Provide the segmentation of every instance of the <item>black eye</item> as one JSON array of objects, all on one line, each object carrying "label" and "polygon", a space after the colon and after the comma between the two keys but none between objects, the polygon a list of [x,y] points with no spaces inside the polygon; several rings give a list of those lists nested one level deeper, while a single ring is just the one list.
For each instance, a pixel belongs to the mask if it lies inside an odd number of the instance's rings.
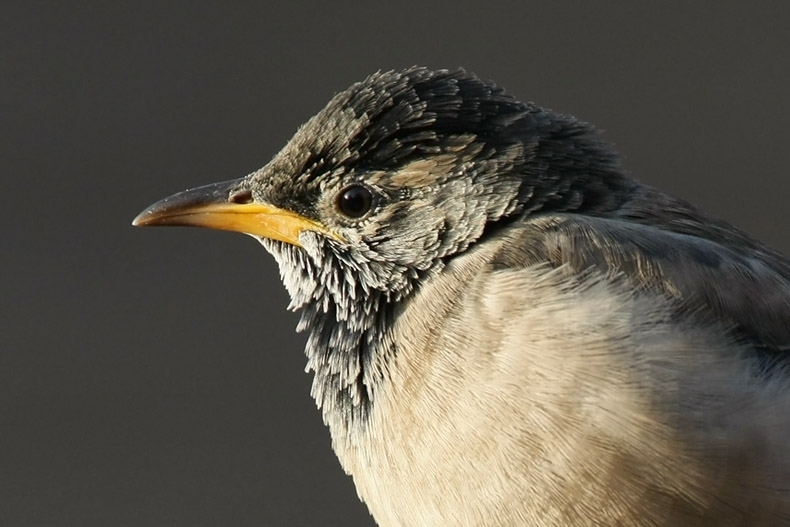
[{"label": "black eye", "polygon": [[370,211],[373,204],[373,196],[370,190],[364,186],[357,184],[353,184],[343,189],[339,194],[337,205],[340,211],[345,215],[351,218],[360,218]]}]

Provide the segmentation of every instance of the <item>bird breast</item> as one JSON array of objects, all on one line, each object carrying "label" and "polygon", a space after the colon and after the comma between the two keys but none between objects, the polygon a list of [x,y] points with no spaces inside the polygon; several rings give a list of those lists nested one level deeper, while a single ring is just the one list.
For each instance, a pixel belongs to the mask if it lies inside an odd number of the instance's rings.
[{"label": "bird breast", "polygon": [[[336,452],[377,522],[382,526],[513,525],[556,526],[609,525],[742,525],[747,516],[754,525],[776,525],[783,496],[772,488],[772,475],[790,472],[774,454],[785,449],[779,432],[790,424],[787,395],[779,406],[764,396],[765,382],[756,384],[745,371],[742,349],[725,338],[723,328],[708,323],[673,321],[665,299],[636,293],[616,278],[592,274],[572,282],[566,269],[541,266],[496,270],[489,265],[498,248],[491,243],[455,259],[413,297],[395,322],[395,341],[402,344],[396,351],[387,381],[380,387],[367,423],[346,440],[333,433]],[[777,433],[756,443],[753,431],[767,428]]]}]

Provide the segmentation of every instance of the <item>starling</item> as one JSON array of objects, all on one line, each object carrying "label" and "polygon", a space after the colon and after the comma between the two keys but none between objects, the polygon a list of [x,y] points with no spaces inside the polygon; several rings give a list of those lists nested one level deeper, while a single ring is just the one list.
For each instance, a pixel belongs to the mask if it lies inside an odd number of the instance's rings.
[{"label": "starling", "polygon": [[241,179],[196,188],[172,196],[149,207],[134,220],[134,225],[189,225],[247,233],[258,239],[277,261],[294,310],[302,312],[297,330],[307,332],[306,360],[314,375],[312,394],[331,433],[333,449],[377,523],[383,526],[790,526],[790,370],[790,262],[779,253],[682,200],[639,182],[624,172],[612,147],[588,123],[518,100],[499,87],[462,70],[413,69],[376,73],[334,96],[265,167]]}]

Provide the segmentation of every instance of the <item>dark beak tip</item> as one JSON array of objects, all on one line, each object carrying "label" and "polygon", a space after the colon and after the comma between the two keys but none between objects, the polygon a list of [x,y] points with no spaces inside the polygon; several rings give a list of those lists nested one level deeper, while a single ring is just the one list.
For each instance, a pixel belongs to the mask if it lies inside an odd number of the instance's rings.
[{"label": "dark beak tip", "polygon": [[147,214],[147,210],[145,210],[137,215],[132,221],[131,224],[136,227],[140,226],[144,226],[146,225],[145,221],[145,217]]},{"label": "dark beak tip", "polygon": [[132,226],[186,225],[178,219],[196,208],[208,205],[226,203],[230,200],[236,203],[246,203],[251,201],[251,194],[237,188],[242,180],[230,180],[198,187],[174,194],[151,205],[138,214],[132,221]]},{"label": "dark beak tip", "polygon": [[175,225],[179,224],[174,221],[175,217],[181,216],[179,207],[174,207],[172,203],[174,201],[172,196],[155,203],[146,208],[137,215],[132,221],[132,225],[136,227],[161,226],[164,225]]},{"label": "dark beak tip", "polygon": [[141,216],[143,215],[139,215],[133,219],[131,223],[132,226],[137,227],[146,226],[145,219]]},{"label": "dark beak tip", "polygon": [[146,226],[157,225],[156,220],[160,215],[156,213],[160,208],[156,204],[148,207],[138,214],[132,221],[132,226],[138,227],[142,227]]}]

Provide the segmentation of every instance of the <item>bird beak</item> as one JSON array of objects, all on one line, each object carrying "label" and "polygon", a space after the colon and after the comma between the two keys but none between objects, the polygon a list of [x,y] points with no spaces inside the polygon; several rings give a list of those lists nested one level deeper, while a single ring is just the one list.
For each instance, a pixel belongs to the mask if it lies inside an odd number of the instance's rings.
[{"label": "bird beak", "polygon": [[246,190],[242,180],[233,180],[199,187],[175,194],[151,205],[138,215],[131,223],[135,226],[193,226],[239,232],[286,242],[300,247],[299,234],[305,230],[318,231],[336,238],[337,236],[329,233],[325,227],[299,214],[264,203],[255,202],[250,191]]}]

